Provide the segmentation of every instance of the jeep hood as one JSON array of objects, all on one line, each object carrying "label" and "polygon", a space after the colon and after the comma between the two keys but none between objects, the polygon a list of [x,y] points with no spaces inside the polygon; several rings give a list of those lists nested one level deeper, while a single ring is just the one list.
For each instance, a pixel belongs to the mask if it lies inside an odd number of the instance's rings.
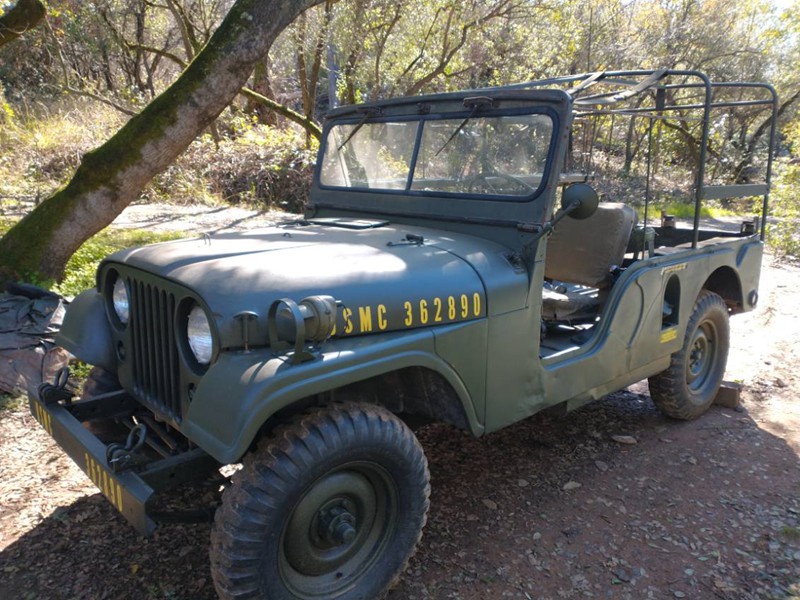
[{"label": "jeep hood", "polygon": [[499,255],[505,249],[484,239],[415,227],[381,225],[376,227],[357,230],[325,225],[295,224],[256,231],[177,241],[121,251],[108,258],[104,264],[120,263],[172,281],[187,289],[187,294],[201,300],[211,314],[223,348],[241,346],[241,326],[233,317],[245,310],[258,315],[250,334],[251,343],[267,343],[267,311],[276,299],[289,298],[297,302],[310,295],[329,295],[341,302],[336,327],[336,336],[375,333],[469,320],[486,315],[485,290],[480,278],[469,262],[451,249],[468,239],[471,259],[488,253]]}]

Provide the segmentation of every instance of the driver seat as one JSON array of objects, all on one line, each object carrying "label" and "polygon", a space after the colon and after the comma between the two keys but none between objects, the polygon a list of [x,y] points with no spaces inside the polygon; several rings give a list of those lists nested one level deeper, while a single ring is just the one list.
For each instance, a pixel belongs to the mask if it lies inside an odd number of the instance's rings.
[{"label": "driver seat", "polygon": [[613,283],[611,272],[622,265],[629,240],[637,219],[636,210],[622,203],[601,203],[593,215],[583,220],[567,218],[560,222],[549,237],[545,262],[545,276],[549,281],[544,285],[542,317],[545,322],[569,322],[580,320],[593,319],[604,296]]}]

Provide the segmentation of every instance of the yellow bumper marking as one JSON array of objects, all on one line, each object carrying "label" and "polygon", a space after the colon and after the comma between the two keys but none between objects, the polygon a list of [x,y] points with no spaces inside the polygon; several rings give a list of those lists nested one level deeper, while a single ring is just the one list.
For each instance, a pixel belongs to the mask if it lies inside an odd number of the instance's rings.
[{"label": "yellow bumper marking", "polygon": [[85,451],[84,458],[86,467],[85,470],[87,474],[92,481],[114,506],[121,512],[123,511],[122,492],[121,486],[110,476],[106,469],[95,460]]},{"label": "yellow bumper marking", "polygon": [[34,402],[34,407],[35,417],[40,424],[52,438],[53,433],[51,417],[45,408],[38,402]]}]

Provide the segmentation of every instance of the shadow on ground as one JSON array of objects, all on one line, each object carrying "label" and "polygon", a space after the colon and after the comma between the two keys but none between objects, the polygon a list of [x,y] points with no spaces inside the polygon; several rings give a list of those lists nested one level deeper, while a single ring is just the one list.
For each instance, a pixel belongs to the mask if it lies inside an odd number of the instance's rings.
[{"label": "shadow on ground", "polygon": [[[423,541],[400,584],[389,595],[390,600],[425,598],[497,599],[620,598],[764,599],[793,597],[800,581],[800,470],[796,453],[781,439],[761,430],[748,413],[714,408],[699,421],[678,424],[659,415],[645,394],[620,392],[562,418],[540,415],[479,440],[439,424],[418,432],[429,459],[432,478],[431,510]],[[216,597],[208,573],[207,541],[211,525],[163,525],[152,539],[140,538],[98,493],[58,509],[0,553],[0,599],[134,598],[206,599]],[[616,442],[612,436],[632,436],[636,444]]]}]

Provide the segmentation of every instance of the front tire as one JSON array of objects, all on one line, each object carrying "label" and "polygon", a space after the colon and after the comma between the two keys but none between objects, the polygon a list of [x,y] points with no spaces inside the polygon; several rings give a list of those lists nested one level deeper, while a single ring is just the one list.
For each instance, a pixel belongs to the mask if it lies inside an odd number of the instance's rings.
[{"label": "front tire", "polygon": [[695,419],[707,411],[716,397],[725,372],[730,339],[728,310],[723,299],[715,293],[703,289],[699,294],[688,323],[682,348],[672,356],[671,364],[666,370],[648,379],[652,399],[659,409],[672,418],[683,420]]},{"label": "front tire", "polygon": [[211,572],[218,594],[222,599],[245,598],[277,600],[314,599],[372,599],[386,592],[402,571],[416,546],[426,521],[430,491],[428,467],[422,448],[410,430],[393,414],[379,406],[356,402],[320,408],[275,433],[244,459],[244,464],[225,493],[211,535]]}]

